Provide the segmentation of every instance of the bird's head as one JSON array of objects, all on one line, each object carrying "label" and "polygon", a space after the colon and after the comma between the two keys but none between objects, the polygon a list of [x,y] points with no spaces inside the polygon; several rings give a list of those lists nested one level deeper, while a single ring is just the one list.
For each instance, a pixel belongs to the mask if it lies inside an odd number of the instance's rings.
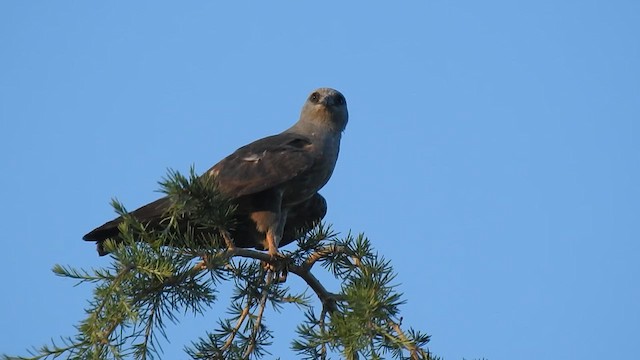
[{"label": "bird's head", "polygon": [[339,91],[329,88],[320,88],[313,91],[307,99],[302,109],[300,119],[302,121],[320,121],[322,126],[328,126],[333,130],[340,132],[345,130],[348,120],[348,112],[345,97]]}]

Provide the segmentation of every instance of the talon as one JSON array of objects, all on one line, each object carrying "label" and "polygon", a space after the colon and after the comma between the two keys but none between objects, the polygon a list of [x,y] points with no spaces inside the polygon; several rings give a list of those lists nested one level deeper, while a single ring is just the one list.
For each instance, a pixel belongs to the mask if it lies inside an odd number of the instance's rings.
[{"label": "talon", "polygon": [[275,280],[276,283],[282,283],[286,282],[288,274],[288,272],[285,268],[278,276]]},{"label": "talon", "polygon": [[286,281],[288,273],[288,263],[289,258],[282,254],[278,252],[274,254],[270,254],[270,260],[262,263],[266,271],[271,271],[275,275],[274,279],[276,283],[282,283]]}]

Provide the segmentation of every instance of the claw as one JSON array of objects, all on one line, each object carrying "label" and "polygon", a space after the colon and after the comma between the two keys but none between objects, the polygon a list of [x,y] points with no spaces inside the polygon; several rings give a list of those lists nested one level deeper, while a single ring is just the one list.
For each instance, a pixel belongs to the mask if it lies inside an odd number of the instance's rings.
[{"label": "claw", "polygon": [[267,262],[263,262],[263,266],[267,272],[271,272],[275,275],[274,279],[276,283],[281,283],[286,282],[288,271],[289,258],[280,253],[276,252],[275,254],[269,254],[271,259]]}]

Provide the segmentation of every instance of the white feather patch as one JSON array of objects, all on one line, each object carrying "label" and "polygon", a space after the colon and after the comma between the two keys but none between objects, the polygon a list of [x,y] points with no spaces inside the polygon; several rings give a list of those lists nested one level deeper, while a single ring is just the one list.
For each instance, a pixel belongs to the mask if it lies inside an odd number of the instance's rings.
[{"label": "white feather patch", "polygon": [[244,161],[253,162],[257,162],[261,160],[264,154],[260,155],[256,154],[252,154],[250,155],[241,159]]}]

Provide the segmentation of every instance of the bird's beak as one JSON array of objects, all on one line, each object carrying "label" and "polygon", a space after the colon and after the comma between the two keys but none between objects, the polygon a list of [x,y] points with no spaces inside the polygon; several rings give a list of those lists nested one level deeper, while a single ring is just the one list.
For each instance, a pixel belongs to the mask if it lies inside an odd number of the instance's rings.
[{"label": "bird's beak", "polygon": [[331,108],[335,106],[335,100],[333,97],[329,96],[327,96],[322,99],[320,103],[326,107],[327,108]]}]

